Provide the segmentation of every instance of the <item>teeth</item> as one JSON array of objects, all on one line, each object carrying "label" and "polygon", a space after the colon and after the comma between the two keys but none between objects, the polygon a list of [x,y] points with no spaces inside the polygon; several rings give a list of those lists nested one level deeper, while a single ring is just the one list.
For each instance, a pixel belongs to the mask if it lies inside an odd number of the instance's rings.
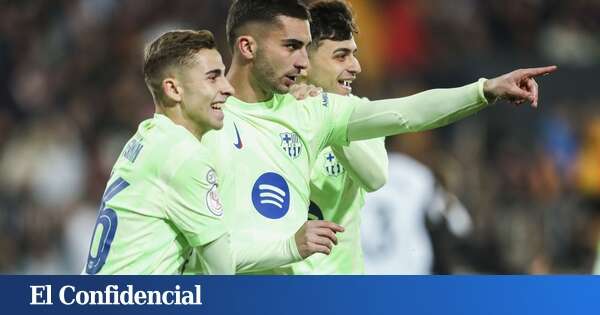
[{"label": "teeth", "polygon": [[340,81],[340,85],[341,84],[344,86],[348,88],[352,87],[351,86],[352,81],[347,80],[344,80]]}]

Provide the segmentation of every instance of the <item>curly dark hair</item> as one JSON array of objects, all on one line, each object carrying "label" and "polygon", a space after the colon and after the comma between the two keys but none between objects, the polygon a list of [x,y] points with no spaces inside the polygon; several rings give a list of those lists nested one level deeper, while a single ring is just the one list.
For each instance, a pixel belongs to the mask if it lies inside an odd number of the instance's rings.
[{"label": "curly dark hair", "polygon": [[311,18],[310,26],[313,45],[318,45],[321,40],[327,39],[337,41],[349,40],[353,35],[358,33],[358,29],[355,23],[353,13],[349,5],[343,1],[335,0],[337,1],[320,1],[312,3],[309,7]]}]

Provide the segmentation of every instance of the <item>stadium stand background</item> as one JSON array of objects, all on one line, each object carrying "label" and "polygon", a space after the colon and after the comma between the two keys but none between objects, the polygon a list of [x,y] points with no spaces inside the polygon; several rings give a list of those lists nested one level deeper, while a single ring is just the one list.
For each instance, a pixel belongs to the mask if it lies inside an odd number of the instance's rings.
[{"label": "stadium stand background", "polygon": [[[600,228],[600,91],[598,87],[600,68],[600,1],[516,0],[511,1],[441,0],[353,0],[361,32],[358,38],[363,73],[354,85],[356,94],[373,98],[400,96],[431,88],[463,85],[483,75],[494,76],[518,67],[558,64],[561,71],[541,80],[541,108],[537,110],[500,105],[459,123],[439,130],[394,138],[390,149],[401,150],[429,166],[470,211],[475,227],[465,246],[443,237],[433,240],[445,243],[446,272],[501,273],[590,273],[595,260]],[[83,267],[98,206],[111,167],[122,146],[141,120],[153,114],[152,101],[141,77],[142,45],[161,32],[174,28],[207,28],[215,33],[227,65],[230,57],[225,41],[224,23],[229,2],[220,0],[186,1],[99,0],[9,1],[0,3],[0,208],[0,273],[78,273]]]}]

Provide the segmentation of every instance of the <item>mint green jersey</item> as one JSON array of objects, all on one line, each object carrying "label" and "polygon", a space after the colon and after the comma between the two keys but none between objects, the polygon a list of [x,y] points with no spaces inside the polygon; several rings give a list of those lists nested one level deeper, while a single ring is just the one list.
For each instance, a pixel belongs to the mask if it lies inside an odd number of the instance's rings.
[{"label": "mint green jersey", "polygon": [[[360,211],[364,205],[366,192],[340,163],[330,148],[326,148],[319,155],[316,163],[312,170],[310,187],[311,191],[310,200],[309,219],[328,220],[344,227],[346,231],[337,234],[338,244],[334,246],[329,255],[318,253],[314,254],[303,261],[293,264],[293,274],[364,274],[364,264],[360,236]],[[384,138],[362,140],[371,147],[379,146],[384,147]],[[368,161],[361,161],[368,164],[359,167],[369,167]]]},{"label": "mint green jersey", "polygon": [[193,248],[207,244],[227,233],[222,221],[223,211],[218,195],[215,172],[208,163],[210,152],[185,128],[175,124],[165,116],[156,113],[153,118],[143,121],[135,134],[125,146],[114,166],[103,197],[84,274],[177,274],[181,272]]},{"label": "mint green jersey", "polygon": [[[430,90],[409,97],[368,102],[358,98],[325,93],[299,102],[290,95],[274,95],[270,101],[250,104],[229,96],[227,103],[223,130],[208,132],[202,141],[215,152],[214,167],[221,180],[219,189],[227,215],[224,221],[231,235],[232,245],[237,255],[237,272],[282,273],[293,273],[293,264],[281,267],[267,267],[252,261],[282,261],[279,256],[274,258],[270,251],[264,255],[254,252],[251,260],[241,246],[245,248],[266,248],[264,244],[277,244],[283,241],[294,241],[293,236],[306,220],[308,215],[311,173],[321,151],[329,146],[340,147],[348,145],[348,139],[358,140],[382,137],[388,135],[432,129],[451,123],[481,110],[488,104],[483,94],[484,79],[459,88]],[[286,251],[291,257],[294,251],[288,247]],[[289,262],[297,261],[294,256]]]},{"label": "mint green jersey", "polygon": [[[222,130],[208,132],[202,140],[209,147],[216,150],[214,166],[219,178],[219,192],[222,198],[224,208],[228,211],[225,221],[231,234],[232,243],[237,240],[266,242],[291,238],[307,219],[310,189],[309,185],[311,170],[317,159],[319,153],[326,147],[333,144],[347,145],[347,124],[356,104],[362,100],[324,93],[319,96],[299,101],[292,96],[275,94],[271,100],[259,103],[245,103],[234,97],[229,97],[226,101],[224,126]],[[270,270],[242,270],[246,272],[275,273],[291,273],[291,267],[283,267]]]},{"label": "mint green jersey", "polygon": [[[329,255],[317,253],[300,262],[293,264],[292,268],[294,274],[364,274],[364,264],[360,236],[360,224],[361,220],[360,211],[364,205],[366,192],[342,165],[331,148],[327,147],[320,153],[311,173],[309,219],[327,220],[343,226],[346,231],[337,234],[338,244],[334,246]],[[365,145],[371,147],[373,152],[380,152],[385,154],[385,137],[360,141]],[[353,165],[357,167],[373,167],[369,163],[378,162],[371,160],[366,161],[354,161],[355,164],[366,163],[362,165]],[[351,98],[358,98],[351,94]],[[383,149],[377,150],[378,146]]]}]

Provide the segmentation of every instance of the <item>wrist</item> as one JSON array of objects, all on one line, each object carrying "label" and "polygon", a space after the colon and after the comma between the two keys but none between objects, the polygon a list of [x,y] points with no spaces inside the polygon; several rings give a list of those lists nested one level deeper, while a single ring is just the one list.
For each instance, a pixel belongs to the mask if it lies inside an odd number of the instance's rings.
[{"label": "wrist", "polygon": [[483,80],[482,88],[482,92],[483,96],[487,102],[491,104],[497,101],[500,98],[493,92],[496,88],[495,87],[495,81],[492,79],[481,79],[479,80]]},{"label": "wrist", "polygon": [[296,236],[294,234],[288,241],[288,247],[294,259],[294,261],[299,261],[303,260],[303,258],[299,251],[298,246],[298,244],[296,240]]}]

